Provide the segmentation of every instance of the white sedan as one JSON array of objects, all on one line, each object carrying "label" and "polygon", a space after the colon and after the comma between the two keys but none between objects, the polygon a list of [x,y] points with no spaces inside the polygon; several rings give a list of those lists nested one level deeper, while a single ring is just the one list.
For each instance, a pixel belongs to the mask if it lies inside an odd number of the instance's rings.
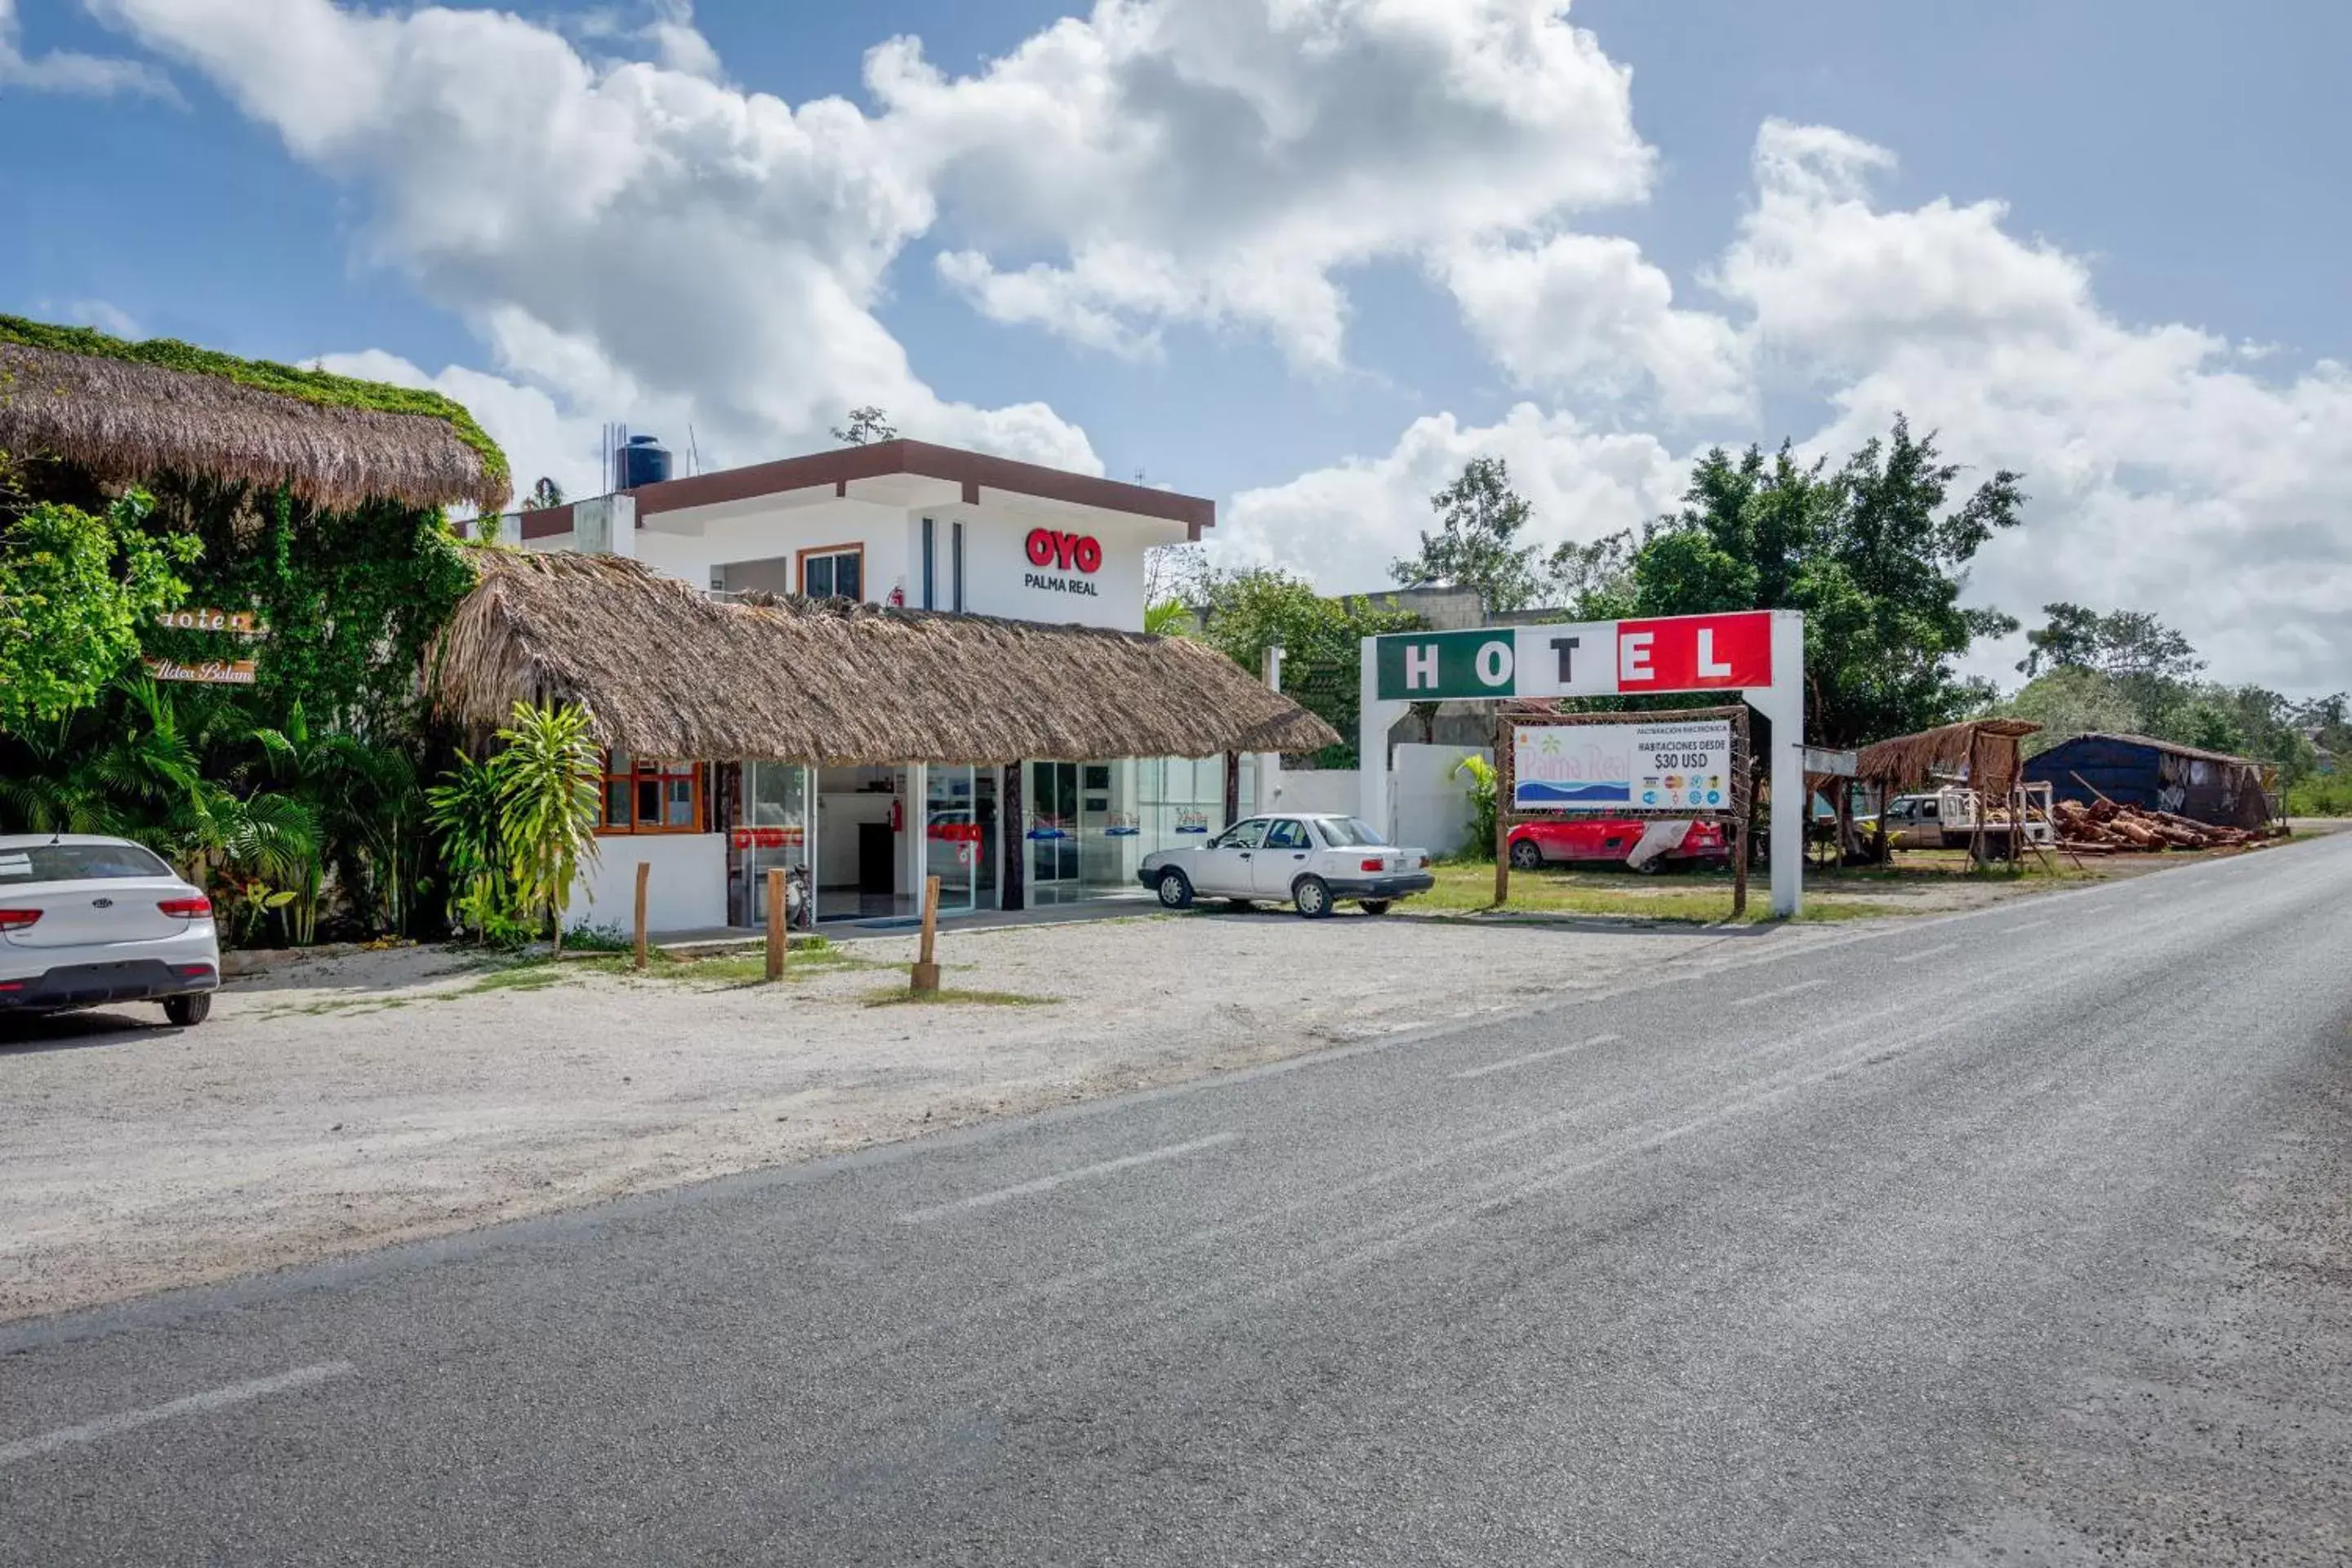
[{"label": "white sedan", "polygon": [[1198,896],[1293,903],[1302,917],[1322,918],[1342,900],[1357,901],[1368,914],[1382,915],[1402,897],[1428,890],[1435,884],[1426,850],[1392,847],[1365,823],[1345,816],[1298,814],[1248,817],[1201,847],[1150,853],[1142,861],[1139,878],[1168,909],[1188,908]]},{"label": "white sedan", "polygon": [[159,1001],[172,1023],[186,1027],[205,1020],[220,981],[220,956],[211,902],[151,851],[127,840],[82,835],[0,836],[0,1014],[47,1014],[131,1001]]}]

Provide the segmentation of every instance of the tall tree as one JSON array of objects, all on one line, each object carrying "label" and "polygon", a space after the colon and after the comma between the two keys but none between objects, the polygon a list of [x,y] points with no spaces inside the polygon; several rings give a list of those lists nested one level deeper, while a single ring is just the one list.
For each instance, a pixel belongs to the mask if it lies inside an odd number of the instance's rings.
[{"label": "tall tree", "polygon": [[[2186,636],[2148,613],[2125,609],[2104,612],[2064,601],[2043,605],[2044,626],[2028,631],[2029,654],[2019,668],[2032,679],[2049,670],[2090,670],[2105,679],[2132,713],[2130,728],[2139,732],[2195,744],[2179,727],[2191,722],[2180,711],[2196,698],[2192,687],[2205,665]],[[2225,727],[2209,714],[2193,722],[2210,732],[2220,733]]]},{"label": "tall tree", "polygon": [[1511,489],[1507,461],[1481,457],[1471,460],[1456,480],[1430,498],[1441,521],[1437,532],[1421,532],[1419,553],[1392,563],[1391,574],[1400,584],[1442,583],[1475,590],[1487,612],[1518,610],[1536,601],[1543,584],[1535,563],[1539,547],[1517,542],[1533,512],[1530,505]]},{"label": "tall tree", "polygon": [[1385,608],[1361,598],[1342,600],[1323,597],[1309,581],[1274,568],[1255,568],[1208,577],[1195,609],[1202,626],[1201,637],[1255,675],[1261,668],[1265,649],[1277,646],[1285,650],[1283,691],[1334,726],[1343,737],[1341,744],[1318,755],[1315,766],[1342,768],[1355,766],[1361,638],[1419,627],[1420,618],[1410,612]]},{"label": "tall tree", "polygon": [[877,405],[865,405],[850,409],[845,426],[833,427],[831,434],[845,446],[860,446],[896,439],[899,432],[888,422],[884,409]]},{"label": "tall tree", "polygon": [[1633,560],[1633,611],[1647,616],[1788,607],[1806,612],[1809,739],[1833,746],[1848,746],[1951,721],[1988,696],[1959,678],[1957,664],[1977,637],[2013,632],[2016,623],[1996,612],[1960,606],[1968,563],[1996,532],[2017,525],[2025,500],[2017,474],[1998,472],[1955,508],[1947,508],[1961,468],[1941,460],[1932,435],[1916,438],[1900,416],[1887,438],[1872,440],[1836,472],[1801,463],[1788,445],[1770,458],[1755,447],[1737,458],[1717,447],[1696,469],[1682,510],[1652,524]]}]

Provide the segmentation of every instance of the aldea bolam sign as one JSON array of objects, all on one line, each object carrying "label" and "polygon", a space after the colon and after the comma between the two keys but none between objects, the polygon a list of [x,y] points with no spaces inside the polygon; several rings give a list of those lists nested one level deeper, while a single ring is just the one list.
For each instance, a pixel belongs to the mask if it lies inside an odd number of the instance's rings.
[{"label": "aldea bolam sign", "polygon": [[[1804,792],[1802,762],[1804,622],[1801,614],[1789,611],[1747,611],[1710,615],[1388,635],[1363,642],[1360,696],[1360,816],[1376,824],[1388,821],[1388,740],[1391,727],[1416,703],[1605,697],[1633,698],[1701,692],[1737,694],[1770,721],[1772,903],[1776,914],[1794,915],[1800,908]],[[1706,796],[1727,793],[1726,767],[1712,746],[1682,746],[1686,737],[1660,737],[1656,753],[1592,762],[1588,779],[1560,762],[1562,790],[1584,790],[1599,806],[1601,789],[1631,796],[1623,805],[1665,810],[1715,810]]]},{"label": "aldea bolam sign", "polygon": [[1612,696],[1767,688],[1773,684],[1772,616],[1769,611],[1715,616],[1551,625],[1388,636],[1377,639],[1377,696],[1385,702]]}]

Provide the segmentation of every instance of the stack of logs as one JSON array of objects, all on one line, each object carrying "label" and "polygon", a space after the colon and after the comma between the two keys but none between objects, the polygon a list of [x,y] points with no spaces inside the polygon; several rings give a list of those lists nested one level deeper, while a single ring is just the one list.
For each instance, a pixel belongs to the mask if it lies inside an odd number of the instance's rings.
[{"label": "stack of logs", "polygon": [[2195,850],[2242,847],[2273,837],[2272,829],[2245,829],[2205,824],[2168,812],[2153,811],[2101,799],[2087,805],[2064,799],[2055,803],[2055,822],[2061,849],[2080,854],[2105,854],[2176,849]]}]

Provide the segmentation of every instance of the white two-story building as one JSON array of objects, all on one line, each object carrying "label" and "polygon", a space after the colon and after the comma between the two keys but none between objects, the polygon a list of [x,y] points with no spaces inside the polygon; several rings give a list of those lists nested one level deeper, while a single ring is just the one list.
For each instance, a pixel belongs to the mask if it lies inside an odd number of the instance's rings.
[{"label": "white two-story building", "polygon": [[[1013,760],[946,756],[916,739],[892,748],[908,754],[866,759],[637,755],[616,744],[608,759],[603,864],[593,879],[594,920],[625,921],[635,864],[652,863],[656,929],[675,931],[755,924],[765,919],[765,871],[781,866],[806,881],[818,920],[902,919],[914,910],[926,876],[940,876],[946,913],[1133,894],[1142,855],[1221,829],[1232,810],[1236,775],[1226,752],[1199,757],[1064,756],[1034,718],[1036,691],[1004,689],[1004,708],[1026,713],[1037,751]],[[531,552],[576,552],[633,558],[659,574],[751,608],[788,595],[903,608],[910,628],[940,615],[1141,633],[1148,551],[1199,539],[1214,522],[1214,504],[1202,499],[919,442],[894,440],[658,483],[499,520],[501,537]],[[824,668],[752,672],[785,692],[828,680]],[[1030,663],[991,682],[1052,681],[1053,669]],[[1205,713],[1202,736],[1224,734]]]}]

